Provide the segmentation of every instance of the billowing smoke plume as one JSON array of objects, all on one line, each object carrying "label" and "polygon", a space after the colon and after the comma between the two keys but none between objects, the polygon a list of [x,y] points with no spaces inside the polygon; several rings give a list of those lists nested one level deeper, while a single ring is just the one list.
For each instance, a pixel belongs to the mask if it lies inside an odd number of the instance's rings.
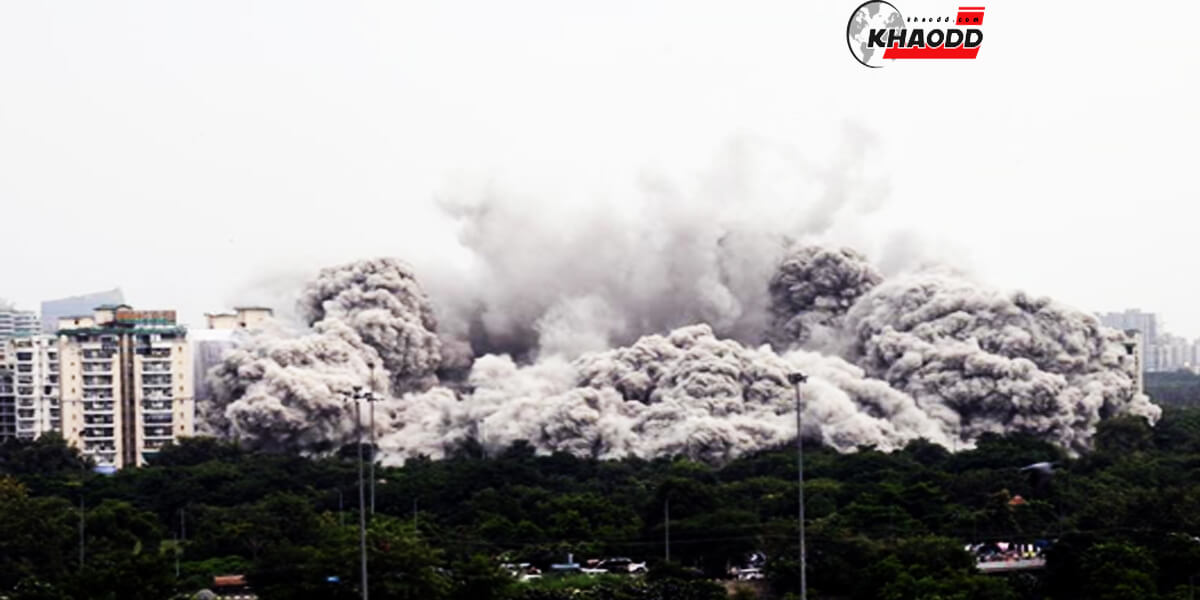
[{"label": "billowing smoke plume", "polygon": [[882,281],[882,275],[857,252],[850,248],[832,249],[815,246],[805,246],[795,250],[784,259],[769,283],[771,324],[767,334],[768,338],[776,347],[783,348],[796,344],[820,347],[831,347],[841,328],[842,317],[858,299]]},{"label": "billowing smoke plume", "polygon": [[1041,298],[984,290],[948,272],[922,272],[889,280],[865,295],[847,314],[845,327],[854,340],[849,358],[868,372],[913,397],[923,409],[957,437],[970,440],[985,432],[1026,431],[1051,439],[1078,450],[1084,448],[1098,420],[1119,413],[1132,413],[1156,419],[1161,411],[1135,389],[1136,363],[1120,332],[1102,327],[1094,317]]},{"label": "billowing smoke plume", "polygon": [[457,262],[440,258],[419,262],[423,279],[437,303],[444,333],[467,339],[475,355],[506,353],[523,361],[554,354],[570,358],[634,342],[639,337],[701,322],[710,325],[717,335],[756,345],[769,325],[767,286],[779,262],[795,243],[862,237],[844,232],[865,223],[886,194],[871,158],[872,141],[863,131],[848,127],[842,148],[823,153],[821,160],[807,160],[795,149],[756,139],[742,138],[722,149],[709,168],[691,180],[644,172],[633,188],[604,198],[543,198],[494,183],[472,186],[460,182],[440,195],[439,205],[454,224]]},{"label": "billowing smoke plume", "polygon": [[518,440],[526,440],[543,451],[563,451],[602,458],[685,454],[719,462],[749,451],[786,443],[795,437],[795,396],[786,374],[799,369],[811,375],[804,389],[806,435],[840,450],[851,450],[862,444],[891,450],[919,437],[950,445],[937,423],[920,411],[910,397],[863,375],[862,370],[839,359],[802,351],[779,357],[768,348],[750,349],[735,341],[718,339],[707,325],[696,325],[642,338],[629,347],[586,355],[571,363],[556,358],[522,367],[507,357],[489,355],[478,360],[469,378],[473,392],[459,399],[443,387],[392,403],[390,431],[381,442],[395,460],[421,454],[439,457],[467,438],[478,440],[487,450],[498,450]]},{"label": "billowing smoke plume", "polygon": [[[345,394],[356,386],[377,392],[377,434],[384,461],[397,462],[416,455],[442,456],[470,440],[492,452],[524,439],[540,450],[606,458],[684,454],[716,462],[795,439],[795,395],[786,375],[798,371],[810,376],[803,388],[805,436],[845,452],[866,445],[889,450],[921,437],[950,448],[967,447],[984,432],[1025,431],[1083,451],[1099,419],[1122,412],[1156,418],[1159,410],[1134,388],[1133,363],[1120,333],[1103,328],[1091,317],[1045,300],[989,291],[947,272],[919,272],[885,280],[854,251],[804,247],[783,259],[761,294],[770,298],[773,346],[757,347],[719,336],[705,323],[641,337],[628,346],[585,352],[572,360],[561,353],[546,353],[535,361],[519,361],[509,355],[487,354],[474,359],[462,380],[436,382],[441,348],[430,306],[411,272],[399,262],[378,259],[325,270],[305,290],[300,304],[312,327],[299,335],[271,329],[250,336],[212,372],[216,400],[206,413],[209,429],[260,447],[324,451],[350,441],[356,428]],[[571,310],[600,310],[582,301]],[[820,353],[839,347],[843,356]],[[816,332],[827,341],[814,345]]]},{"label": "billowing smoke plume", "polygon": [[424,389],[436,383],[435,373],[441,361],[436,325],[428,300],[407,266],[392,259],[375,259],[322,270],[303,291],[300,302],[301,312],[307,316],[311,329],[298,334],[284,330],[278,324],[246,336],[209,375],[215,398],[211,405],[200,409],[207,431],[231,436],[265,448],[317,448],[342,443],[355,428],[344,403],[347,394],[357,386],[384,395]]},{"label": "billowing smoke plume", "polygon": [[437,322],[428,299],[408,267],[398,261],[385,258],[354,263],[335,268],[324,269],[301,293],[300,307],[308,322],[316,331],[334,333],[338,328],[347,327],[357,335],[359,340],[377,353],[394,386],[400,390],[429,386],[441,362],[441,344],[436,332]]},{"label": "billowing smoke plume", "polygon": [[[302,330],[271,329],[246,336],[212,373],[213,402],[200,408],[207,430],[259,447],[322,452],[352,441],[356,423],[345,396],[356,386],[376,393],[376,433],[383,459],[393,462],[417,455],[441,456],[463,444],[477,444],[490,452],[524,439],[540,450],[609,458],[685,454],[716,461],[795,440],[794,391],[785,377],[792,371],[804,372],[804,436],[848,452],[863,445],[892,450],[920,437],[953,449],[969,447],[984,432],[1026,431],[1083,451],[1100,419],[1123,412],[1156,418],[1159,410],[1135,389],[1134,364],[1119,333],[1101,327],[1093,318],[1042,299],[987,290],[958,276],[934,271],[904,271],[922,259],[906,239],[866,235],[854,229],[887,193],[866,161],[870,138],[851,130],[848,145],[828,164],[816,164],[784,149],[746,139],[729,147],[710,171],[687,185],[647,174],[632,195],[613,202],[534,202],[496,187],[442,195],[440,203],[453,225],[455,246],[414,256],[436,303],[430,302],[408,266],[385,258],[322,270],[301,294]],[[828,247],[830,239],[862,241],[886,269],[881,273],[856,250]]]}]

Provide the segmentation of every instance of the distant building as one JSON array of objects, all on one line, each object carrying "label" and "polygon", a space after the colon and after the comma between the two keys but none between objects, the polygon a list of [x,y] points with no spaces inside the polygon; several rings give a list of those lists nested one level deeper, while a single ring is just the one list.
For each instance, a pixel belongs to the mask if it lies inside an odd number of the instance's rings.
[{"label": "distant building", "polygon": [[205,406],[212,396],[212,390],[207,377],[209,371],[223,360],[225,353],[236,346],[235,335],[237,331],[258,329],[269,319],[273,317],[273,310],[265,307],[244,307],[235,307],[233,313],[206,313],[208,329],[193,331],[190,337],[193,349],[193,358],[195,378],[195,401],[198,406]]},{"label": "distant building", "polygon": [[206,313],[207,324],[209,329],[256,329],[273,316],[273,309],[264,307],[235,307],[233,313]]},{"label": "distant building", "polygon": [[15,392],[15,376],[6,364],[0,364],[0,439],[15,437],[16,419]]},{"label": "distant building", "polygon": [[16,337],[26,337],[38,333],[40,329],[37,314],[31,311],[22,311],[10,309],[0,309],[0,342]]},{"label": "distant building", "polygon": [[199,410],[207,406],[212,397],[212,387],[208,380],[208,372],[214,367],[221,363],[226,353],[236,346],[235,340],[238,330],[219,328],[215,329],[202,329],[190,331],[189,338],[192,348],[194,379],[194,392],[195,404]]},{"label": "distant building", "polygon": [[186,329],[176,323],[175,311],[141,311],[122,304],[98,306],[89,317],[62,315],[57,323],[63,436],[100,464],[118,468],[143,464],[164,445],[178,437],[193,435],[195,423],[193,364]]},{"label": "distant building", "polygon": [[69,316],[90,314],[95,307],[106,305],[117,305],[125,303],[124,296],[120,289],[116,289],[53,300],[43,301],[41,307],[41,328],[43,333],[51,334],[56,333],[60,318]]},{"label": "distant building", "polygon": [[1156,348],[1155,346],[1156,357],[1155,366],[1157,371],[1193,370],[1195,366],[1193,344],[1184,338],[1169,334],[1160,334]]},{"label": "distant building", "polygon": [[1140,342],[1143,349],[1144,359],[1143,363],[1144,371],[1156,371],[1163,370],[1160,361],[1164,356],[1160,349],[1159,337],[1160,335],[1158,314],[1144,312],[1139,309],[1128,309],[1122,312],[1111,312],[1098,314],[1101,323],[1109,327],[1125,331],[1135,330],[1141,333]]},{"label": "distant building", "polygon": [[56,335],[39,334],[5,340],[5,359],[0,362],[0,436],[31,440],[54,430],[102,467],[117,468],[142,464],[168,442],[194,433],[193,364],[186,329],[176,323],[175,311],[138,311],[125,304],[108,304],[97,307],[87,315],[60,315],[55,323]]},{"label": "distant building", "polygon": [[1123,343],[1124,354],[1120,359],[1128,372],[1134,376],[1135,388],[1138,394],[1144,394],[1144,378],[1145,348],[1142,342],[1141,332],[1135,329],[1125,330],[1125,339]]},{"label": "distant building", "polygon": [[5,358],[0,365],[0,438],[11,437],[28,440],[34,439],[47,432],[61,430],[60,394],[59,389],[59,352],[57,340],[53,336],[33,335],[8,339],[3,342]]}]

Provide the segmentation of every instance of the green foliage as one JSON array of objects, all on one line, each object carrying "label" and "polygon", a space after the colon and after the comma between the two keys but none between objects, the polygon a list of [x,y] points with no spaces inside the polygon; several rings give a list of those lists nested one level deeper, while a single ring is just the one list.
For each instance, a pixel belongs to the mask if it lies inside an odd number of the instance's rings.
[{"label": "green foliage", "polygon": [[[1186,597],[1200,563],[1200,409],[1172,408],[1154,428],[1141,419],[1119,417],[1100,423],[1094,452],[1074,459],[1058,448],[1029,436],[985,436],[974,449],[953,453],[922,440],[890,454],[868,449],[844,456],[817,446],[807,448],[805,485],[810,597],[854,599],[1082,599]],[[609,598],[725,598],[718,580],[756,551],[766,554],[766,597],[783,598],[798,591],[797,492],[793,448],[761,452],[719,467],[682,459],[593,461],[562,454],[538,456],[528,444],[519,443],[488,458],[478,445],[467,444],[448,460],[413,459],[401,468],[377,467],[376,514],[367,518],[371,593],[379,598],[538,600]],[[244,574],[263,598],[356,598],[360,586],[356,448],[331,449],[323,458],[254,453],[211,439],[189,439],[163,449],[152,465],[107,477],[94,474],[62,440],[46,436],[36,442],[0,442],[0,598],[167,598],[211,586],[214,575]],[[980,575],[963,547],[969,542],[1054,540],[1046,571],[1008,576]],[[530,562],[544,569],[572,553],[582,559],[621,555],[651,563],[649,575],[574,576],[519,582],[498,567],[501,562]],[[1018,468],[1038,461],[1058,461],[1056,476],[1040,482]],[[79,501],[86,507],[86,560],[79,567]],[[672,563],[663,562],[669,503]]]}]

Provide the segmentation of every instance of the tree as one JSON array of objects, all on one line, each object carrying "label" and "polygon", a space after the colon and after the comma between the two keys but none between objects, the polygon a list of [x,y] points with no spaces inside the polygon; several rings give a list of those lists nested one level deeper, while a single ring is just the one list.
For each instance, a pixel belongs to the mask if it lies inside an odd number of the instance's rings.
[{"label": "tree", "polygon": [[1093,600],[1149,600],[1157,597],[1155,581],[1157,567],[1151,555],[1142,547],[1122,542],[1106,542],[1092,546],[1083,554],[1081,562],[1082,588],[1086,599]]},{"label": "tree", "polygon": [[467,560],[456,564],[453,570],[455,574],[454,589],[451,597],[457,600],[507,600],[515,596],[515,580],[499,568],[497,564],[484,555],[475,554]]}]

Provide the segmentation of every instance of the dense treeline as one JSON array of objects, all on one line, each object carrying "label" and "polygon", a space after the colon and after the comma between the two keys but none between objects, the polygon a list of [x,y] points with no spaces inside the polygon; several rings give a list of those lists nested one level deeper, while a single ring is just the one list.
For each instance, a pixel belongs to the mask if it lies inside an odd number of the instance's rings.
[{"label": "dense treeline", "polygon": [[1200,375],[1195,374],[1188,371],[1176,371],[1174,372],[1157,372],[1145,373],[1145,384],[1146,390],[1160,405],[1183,407],[1200,407]]},{"label": "dense treeline", "polygon": [[[1133,417],[1102,422],[1092,454],[1071,459],[1054,446],[1024,436],[988,437],[974,449],[953,454],[925,442],[888,454],[866,449],[848,455],[806,446],[810,597],[857,599],[1186,598],[1200,560],[1200,409],[1169,409],[1155,428]],[[519,443],[497,456],[484,456],[478,447],[464,447],[448,461],[415,460],[400,468],[377,468],[376,512],[368,525],[372,593],[375,598],[503,598],[542,600],[565,598],[724,598],[726,590],[714,582],[756,550],[767,555],[765,596],[783,597],[797,588],[796,469],[793,448],[764,452],[717,467],[681,459],[594,461],[563,455],[541,456]],[[57,438],[0,444],[0,598],[160,598],[188,595],[211,584],[213,574],[244,573],[263,598],[354,598],[357,593],[358,556],[356,447],[319,459],[252,453],[209,439],[192,439],[164,450],[154,465],[106,476],[94,474]],[[651,561],[649,576],[516,582],[498,568],[499,562],[563,563],[570,552],[578,558],[622,556]],[[1026,541],[1054,540],[1044,572],[1005,576],[978,574],[965,544],[986,541]],[[1056,475],[1040,482],[1018,468],[1031,462],[1060,461]],[[79,563],[79,502],[85,506],[86,555]],[[671,563],[664,563],[664,510],[669,501]]]}]

